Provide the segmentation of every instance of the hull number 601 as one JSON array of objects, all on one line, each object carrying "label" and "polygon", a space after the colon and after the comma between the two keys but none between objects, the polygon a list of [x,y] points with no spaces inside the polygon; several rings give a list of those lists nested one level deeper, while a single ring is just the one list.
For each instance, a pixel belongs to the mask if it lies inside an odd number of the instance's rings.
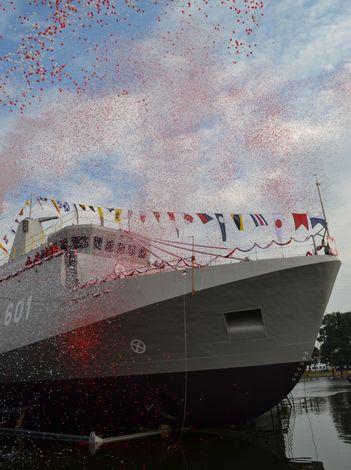
[{"label": "hull number 601", "polygon": [[30,296],[26,299],[22,300],[22,299],[15,302],[10,302],[7,307],[5,314],[4,321],[4,326],[8,326],[12,323],[17,323],[23,320],[28,320],[30,315],[32,300],[32,296]]}]

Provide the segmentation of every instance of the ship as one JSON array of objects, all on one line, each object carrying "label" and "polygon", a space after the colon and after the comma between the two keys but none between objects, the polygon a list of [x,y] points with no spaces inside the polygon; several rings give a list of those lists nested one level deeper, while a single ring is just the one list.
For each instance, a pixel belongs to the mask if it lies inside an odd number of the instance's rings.
[{"label": "ship", "polygon": [[338,257],[320,252],[312,256],[275,257],[257,260],[243,259],[236,262],[196,264],[193,256],[187,261],[169,262],[153,258],[150,243],[132,231],[93,223],[57,224],[48,236],[44,225],[57,217],[26,218],[20,221],[8,260],[0,268],[0,410],[26,409],[25,424],[32,429],[69,431],[146,428],[166,423],[174,427],[231,425],[251,420],[270,409],[291,391],[300,378],[311,356],[318,332],[340,265]]}]

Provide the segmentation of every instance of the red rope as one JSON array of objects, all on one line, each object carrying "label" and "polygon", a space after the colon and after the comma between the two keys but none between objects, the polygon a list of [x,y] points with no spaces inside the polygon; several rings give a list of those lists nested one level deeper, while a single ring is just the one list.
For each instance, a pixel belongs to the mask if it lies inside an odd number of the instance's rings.
[{"label": "red rope", "polygon": [[[165,250],[159,247],[155,247],[152,243],[152,242],[150,239],[151,246],[156,249],[172,256],[173,256],[178,259],[184,261],[182,262],[186,263],[186,260],[178,255],[175,254],[167,250]],[[162,260],[162,258],[157,255],[144,245],[143,245],[151,254],[159,259],[160,259],[168,265],[174,268],[174,266],[170,264],[166,261]],[[130,232],[127,232],[130,237],[135,240],[141,243],[142,243],[142,238],[140,238],[137,236],[136,236]],[[190,264],[187,264],[187,266],[190,266]]]},{"label": "red rope", "polygon": [[195,248],[187,248],[183,246],[178,247],[173,244],[175,243],[180,244],[188,246],[192,246],[192,244],[184,242],[175,242],[167,240],[153,240],[147,237],[141,236],[135,236],[128,232],[131,237],[139,241],[144,240],[152,244],[153,247],[168,254],[172,254],[174,256],[178,256],[174,254],[163,249],[158,246],[155,247],[154,243],[162,244],[170,247],[187,251],[193,251],[196,253],[211,256],[219,257],[229,259],[243,260],[243,258],[231,256],[237,251],[247,253],[251,251],[256,248],[263,249],[269,249],[272,245],[283,246],[290,245],[293,241],[302,243],[307,241],[313,236],[309,235],[303,240],[298,240],[291,237],[288,241],[284,242],[280,242],[273,240],[264,245],[260,245],[260,244],[256,242],[248,248],[246,249],[238,247],[239,246],[235,247],[225,255],[200,250],[196,249],[198,247],[214,248],[215,249],[228,250],[228,248],[222,247],[215,247],[203,245],[194,245]]},{"label": "red rope", "polygon": [[[220,257],[224,258],[227,257],[216,253],[208,252],[203,251],[195,249],[182,247],[178,247],[173,245],[169,242],[155,241],[151,239],[147,238],[143,238],[135,237],[134,238],[139,241],[144,239],[151,243],[153,247],[168,254],[171,254],[180,258],[184,259],[180,256],[163,249],[158,246],[153,245],[153,243],[163,244],[167,246],[170,246],[179,250],[180,249],[191,252],[194,251],[194,253],[207,255],[208,256],[213,256],[217,258]],[[233,258],[231,259],[243,260],[243,258]],[[193,245],[196,246],[196,247],[201,245]],[[132,237],[130,233],[128,234]],[[228,250],[228,248],[225,249]]]},{"label": "red rope", "polygon": [[[286,242],[281,242],[274,240],[268,243],[273,243],[279,246],[284,246],[292,242],[293,241],[297,243],[304,243],[314,236],[310,234],[303,239],[301,240],[293,238],[295,237],[290,237],[288,241]],[[152,241],[166,243],[164,242],[171,243],[177,245],[181,245],[192,246],[192,243],[173,240],[151,239],[145,236],[141,237],[149,241]],[[196,247],[202,248],[206,248],[224,250],[228,250],[228,248],[227,247],[219,246],[203,245],[199,244],[195,244]],[[244,249],[240,249],[240,247],[234,247],[242,251],[244,251]],[[258,244],[257,243],[257,247],[261,248],[262,247]],[[254,243],[253,248],[250,249],[254,249],[255,245]],[[263,246],[262,249],[264,249]]]}]

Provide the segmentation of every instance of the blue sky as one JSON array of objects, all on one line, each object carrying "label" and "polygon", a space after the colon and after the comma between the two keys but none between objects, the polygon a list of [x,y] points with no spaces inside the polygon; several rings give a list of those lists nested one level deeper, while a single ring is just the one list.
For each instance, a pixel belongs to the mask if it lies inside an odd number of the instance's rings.
[{"label": "blue sky", "polygon": [[[351,73],[351,3],[340,0],[267,0],[260,26],[255,30],[253,40],[257,43],[253,57],[240,56],[238,64],[232,64],[233,57],[225,50],[227,33],[231,28],[231,17],[214,2],[210,2],[213,21],[221,25],[221,32],[213,33],[211,24],[194,15],[192,29],[188,27],[176,7],[169,8],[161,23],[155,22],[155,9],[145,16],[133,15],[133,27],[120,26],[112,31],[118,35],[118,43],[108,49],[108,60],[100,67],[106,67],[108,79],[101,86],[93,83],[85,95],[78,97],[68,91],[58,96],[56,86],[45,88],[42,102],[27,110],[23,117],[0,108],[0,161],[6,169],[0,177],[3,212],[0,217],[1,228],[8,227],[9,214],[29,192],[96,204],[181,210],[232,211],[234,206],[237,211],[319,211],[313,175],[318,172],[321,181],[331,228],[339,247],[343,267],[328,309],[351,309],[349,290],[351,278],[351,260],[348,238],[350,230],[350,157],[351,91],[348,85]],[[13,16],[1,16],[0,35],[6,36],[15,44],[17,35],[13,30]],[[185,31],[172,56],[170,46],[161,39],[170,31],[174,34],[181,26]],[[75,47],[79,53],[81,47],[73,38],[67,37],[62,59]],[[103,43],[108,37],[94,28],[90,39]],[[206,58],[202,51],[209,37],[217,41]],[[89,57],[81,53],[80,62],[89,64]],[[117,96],[124,87],[128,88],[129,96]],[[0,53],[10,44],[0,40]],[[187,56],[184,44],[189,45],[192,50]]]}]

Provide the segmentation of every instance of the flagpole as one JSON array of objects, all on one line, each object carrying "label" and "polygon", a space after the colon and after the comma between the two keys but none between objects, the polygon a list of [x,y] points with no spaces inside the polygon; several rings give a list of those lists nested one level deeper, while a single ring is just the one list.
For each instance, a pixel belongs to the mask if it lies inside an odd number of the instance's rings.
[{"label": "flagpole", "polygon": [[192,238],[192,273],[192,295],[196,294],[195,293],[194,273],[195,264],[195,260],[194,243],[194,235],[192,235],[189,237],[187,238]]},{"label": "flagpole", "polygon": [[195,259],[194,244],[194,240],[195,238],[196,237],[192,236],[192,295],[196,294],[195,293],[195,281],[194,277]]},{"label": "flagpole", "polygon": [[330,237],[330,235],[328,223],[326,216],[325,209],[324,205],[320,188],[320,184],[318,180],[317,174],[315,174],[316,184],[317,189],[321,206],[323,215],[325,222],[326,226],[326,230],[328,238]]}]

